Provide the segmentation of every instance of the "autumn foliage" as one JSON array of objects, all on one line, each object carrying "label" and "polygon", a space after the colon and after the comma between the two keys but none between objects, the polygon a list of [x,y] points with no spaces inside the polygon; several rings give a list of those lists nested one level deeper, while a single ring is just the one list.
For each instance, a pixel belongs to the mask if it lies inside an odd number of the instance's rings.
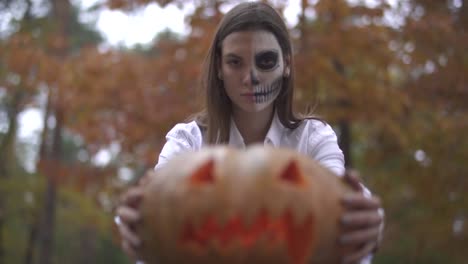
[{"label": "autumn foliage", "polygon": [[[112,212],[121,191],[136,181],[145,170],[154,166],[168,130],[200,109],[203,102],[199,79],[202,65],[216,25],[221,19],[223,10],[240,1],[132,0],[108,0],[98,5],[129,13],[148,4],[184,6],[191,3],[195,10],[186,17],[191,32],[183,37],[169,31],[159,34],[147,48],[124,48],[102,49],[94,31],[79,24],[72,1],[47,0],[49,13],[36,15],[30,1],[10,0],[0,3],[0,15],[12,13],[18,3],[25,7],[24,15],[9,26],[11,30],[0,35],[0,263],[128,263],[119,249],[118,236],[112,230]],[[360,170],[367,186],[382,198],[386,213],[385,239],[375,259],[375,263],[462,263],[466,262],[468,200],[465,193],[468,188],[466,161],[468,157],[468,51],[468,4],[467,0],[451,1],[376,1],[365,6],[361,1],[322,0],[318,1],[301,1],[297,24],[290,29],[295,51],[296,90],[295,99],[299,110],[313,109],[335,128],[350,165]],[[21,114],[32,109],[40,111],[42,130],[37,132],[35,143],[19,138]],[[270,1],[281,13],[289,6],[288,1]],[[102,155],[107,156],[106,162],[97,162]],[[66,247],[64,241],[73,241]]]}]

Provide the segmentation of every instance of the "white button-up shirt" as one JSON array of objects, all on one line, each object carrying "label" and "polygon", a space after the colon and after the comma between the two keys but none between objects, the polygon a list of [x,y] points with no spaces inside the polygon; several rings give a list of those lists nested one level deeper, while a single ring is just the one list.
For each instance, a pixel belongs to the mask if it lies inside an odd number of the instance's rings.
[{"label": "white button-up shirt", "polygon": [[[264,145],[271,145],[275,147],[283,147],[293,149],[314,159],[330,170],[339,175],[344,174],[344,157],[342,152],[337,143],[337,136],[331,127],[327,124],[321,121],[312,119],[304,120],[300,126],[293,130],[285,127],[281,123],[276,114],[273,119],[264,141]],[[160,154],[158,162],[155,168],[160,167],[174,156],[181,152],[189,150],[194,151],[198,150],[205,145],[201,130],[195,121],[188,123],[182,123],[178,124],[168,132],[166,139],[167,141]],[[234,122],[231,119],[229,145],[240,148],[245,148],[246,146],[243,139]]]}]

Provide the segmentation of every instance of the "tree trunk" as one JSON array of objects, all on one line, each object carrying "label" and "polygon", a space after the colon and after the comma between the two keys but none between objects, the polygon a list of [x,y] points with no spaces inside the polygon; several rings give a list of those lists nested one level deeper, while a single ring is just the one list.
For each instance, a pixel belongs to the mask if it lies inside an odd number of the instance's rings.
[{"label": "tree trunk", "polygon": [[56,198],[57,188],[58,173],[56,165],[61,162],[62,144],[62,131],[64,114],[62,109],[58,107],[55,112],[56,124],[52,139],[52,149],[49,157],[43,162],[44,170],[47,176],[47,184],[45,194],[45,203],[42,220],[41,229],[41,237],[40,264],[47,264],[51,263],[53,240],[53,233],[55,225]]},{"label": "tree trunk", "polygon": [[[16,160],[15,147],[17,127],[18,125],[17,118],[20,111],[20,104],[22,100],[23,96],[23,92],[18,88],[14,93],[11,101],[9,104],[7,112],[9,128],[3,140],[0,144],[0,179],[5,179],[11,176],[16,165]],[[4,201],[8,198],[6,197],[5,193],[0,192],[0,263],[3,263],[5,256],[4,236],[3,233],[6,216],[6,210]]]},{"label": "tree trunk", "polygon": [[[57,191],[58,170],[56,165],[61,163],[62,147],[62,136],[64,120],[65,116],[60,91],[64,87],[55,86],[51,86],[49,95],[50,103],[50,110],[54,115],[56,119],[56,124],[51,139],[51,145],[50,155],[45,155],[44,169],[47,176],[47,183],[44,202],[45,202],[41,226],[39,261],[40,264],[50,264],[52,259],[53,245],[53,237],[55,226],[56,201]],[[59,27],[58,33],[65,39],[70,35],[69,25],[70,26],[69,20],[71,16],[71,5],[69,0],[52,0],[52,15],[55,22]],[[65,59],[68,52],[68,46],[65,41],[65,46],[57,47],[54,51],[55,55],[60,59]],[[48,137],[46,137],[46,142],[43,142],[45,148],[47,148],[47,143]],[[47,153],[48,151],[40,150]]]},{"label": "tree trunk", "polygon": [[339,123],[339,129],[340,133],[339,140],[339,145],[341,149],[343,152],[345,160],[345,167],[348,168],[352,168],[351,144],[351,128],[348,120],[341,120]]},{"label": "tree trunk", "polygon": [[[45,204],[44,213],[41,232],[42,232],[41,239],[40,264],[47,264],[51,263],[52,253],[53,237],[55,212],[56,198],[56,184],[53,176],[48,178],[51,178],[47,182],[47,187],[45,195]],[[50,167],[50,164],[47,165]]]},{"label": "tree trunk", "polygon": [[48,174],[45,196],[45,205],[43,213],[43,218],[41,226],[41,230],[42,234],[41,237],[40,264],[47,264],[51,263],[53,240],[53,233],[55,226],[55,222],[56,200],[58,173],[56,165],[61,162],[62,144],[62,136],[64,116],[63,109],[60,107],[56,107],[55,112],[56,124],[52,139],[52,148],[50,158],[45,160],[44,167],[47,176]]},{"label": "tree trunk", "polygon": [[31,264],[33,263],[34,255],[34,247],[38,234],[39,225],[40,223],[38,218],[37,216],[33,218],[33,221],[31,221],[30,228],[28,236],[27,244],[25,252],[24,264]]},{"label": "tree trunk", "polygon": [[21,88],[17,87],[11,99],[11,102],[8,103],[8,108],[7,112],[9,128],[3,140],[0,144],[0,177],[6,178],[11,175],[16,163],[15,150],[15,146],[17,129],[18,125],[17,118],[20,111],[20,105],[24,95],[24,92],[20,90]]},{"label": "tree trunk", "polygon": [[[46,161],[50,155],[48,145],[49,130],[47,121],[50,117],[51,99],[50,91],[48,92],[46,106],[44,110],[43,128],[38,154],[38,162],[37,166],[42,175],[48,175],[49,172],[45,169]],[[41,228],[43,224],[42,219],[43,213],[39,209],[36,215],[31,224],[27,244],[25,252],[24,263],[27,264],[32,264],[34,257],[34,250],[37,240],[40,239],[42,240],[42,235]]]},{"label": "tree trunk", "polygon": [[299,16],[299,29],[301,33],[300,41],[300,45],[299,50],[300,51],[304,50],[307,46],[307,36],[306,29],[307,27],[306,10],[308,6],[309,5],[307,0],[301,0],[301,12]]}]

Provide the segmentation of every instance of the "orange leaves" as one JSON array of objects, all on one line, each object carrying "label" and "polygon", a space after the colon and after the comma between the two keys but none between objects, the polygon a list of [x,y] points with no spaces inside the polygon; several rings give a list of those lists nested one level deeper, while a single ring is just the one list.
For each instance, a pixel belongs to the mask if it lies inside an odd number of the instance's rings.
[{"label": "orange leaves", "polygon": [[150,155],[152,163],[168,129],[175,122],[182,120],[194,111],[194,100],[187,100],[194,97],[197,75],[189,66],[191,59],[189,55],[181,56],[187,48],[180,46],[176,41],[166,41],[162,44],[164,51],[159,52],[159,46],[155,46],[155,51],[149,51],[147,56],[140,53],[111,51],[104,53],[92,48],[83,50],[77,57],[69,58],[67,72],[69,76],[63,84],[67,89],[68,126],[74,131],[82,135],[86,142],[106,146],[112,142],[119,142],[123,152],[129,152],[143,160]]},{"label": "orange leaves", "polygon": [[[70,110],[69,126],[74,130],[82,134],[87,142],[94,142],[100,145],[105,145],[117,140],[122,147],[122,151],[137,155],[141,160],[151,155],[153,163],[156,155],[164,140],[164,135],[173,124],[181,121],[197,110],[199,105],[198,94],[199,78],[201,71],[201,64],[210,43],[210,35],[214,30],[214,23],[200,17],[191,20],[191,25],[203,32],[202,36],[191,35],[186,38],[182,39],[169,33],[160,35],[151,50],[140,52],[134,52],[112,51],[101,53],[93,49],[83,50],[73,61],[72,72],[74,77],[68,85],[72,100],[68,101],[67,105]],[[127,1],[126,8],[135,3],[141,4],[146,1]],[[110,1],[117,5],[119,1]]]},{"label": "orange leaves", "polygon": [[9,39],[9,42],[7,47],[8,51],[6,60],[7,66],[10,70],[16,73],[21,75],[25,75],[29,74],[30,67],[32,62],[37,61],[38,54],[37,50],[31,49],[32,43],[30,36],[20,34],[14,36]]},{"label": "orange leaves", "polygon": [[[314,6],[317,18],[312,21],[301,21],[302,24],[298,25],[302,33],[297,41],[301,46],[296,58],[297,66],[297,79],[298,89],[303,98],[298,98],[301,104],[309,104],[319,98],[320,113],[325,113],[330,121],[336,121],[342,119],[357,121],[380,119],[387,111],[387,104],[400,104],[395,84],[391,79],[389,67],[399,63],[388,46],[389,41],[396,35],[390,27],[373,23],[373,19],[381,18],[387,6],[382,4],[372,8],[359,5],[351,6],[345,1],[321,1]],[[369,17],[369,24],[358,23],[363,16]]]},{"label": "orange leaves", "polygon": [[9,88],[19,88],[25,90],[32,90],[34,85],[37,85],[37,74],[40,61],[43,55],[40,49],[35,45],[34,41],[30,35],[25,33],[16,33],[9,38],[0,48],[2,53],[2,59],[5,64],[5,72],[0,73],[0,84],[8,89]]},{"label": "orange leaves", "polygon": [[70,41],[64,35],[58,34],[51,34],[47,39],[47,43],[46,43],[48,51],[59,52],[64,53],[66,49],[67,49],[69,45],[68,41]]}]

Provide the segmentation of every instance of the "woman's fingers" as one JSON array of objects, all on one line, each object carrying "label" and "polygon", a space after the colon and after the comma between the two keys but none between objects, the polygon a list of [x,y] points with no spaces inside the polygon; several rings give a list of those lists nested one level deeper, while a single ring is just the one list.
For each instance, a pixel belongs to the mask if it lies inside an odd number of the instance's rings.
[{"label": "woman's fingers", "polygon": [[341,223],[344,228],[342,234],[339,239],[340,243],[344,245],[352,245],[359,246],[355,250],[343,258],[344,263],[356,263],[377,249],[380,243],[382,236],[384,220],[384,215],[380,199],[375,196],[366,197],[363,193],[352,193],[344,196],[342,200],[345,211],[341,218]]},{"label": "woman's fingers", "polygon": [[118,208],[116,212],[117,214],[120,218],[120,220],[128,225],[133,224],[139,221],[140,221],[141,217],[140,212],[130,207],[124,206],[122,206]]},{"label": "woman's fingers", "polygon": [[134,259],[137,259],[137,254],[135,249],[131,246],[127,240],[122,240],[121,246],[125,253],[130,257]]},{"label": "woman's fingers", "polygon": [[364,257],[368,256],[372,252],[375,247],[375,242],[371,242],[364,244],[363,247],[356,251],[348,255],[345,255],[342,260],[342,263],[350,264],[353,263],[359,263]]},{"label": "woman's fingers", "polygon": [[121,204],[130,206],[135,208],[138,207],[143,197],[143,189],[140,187],[134,187],[132,188],[131,188],[122,195],[121,200]]},{"label": "woman's fingers", "polygon": [[342,224],[344,227],[352,229],[355,228],[370,226],[380,226],[383,220],[383,216],[382,215],[378,213],[378,211],[373,210],[371,211],[359,211],[351,213],[345,213],[341,219]]},{"label": "woman's fingers", "polygon": [[116,222],[122,241],[122,249],[131,257],[135,259],[137,258],[137,253],[136,249],[141,245],[141,240],[134,231],[132,227],[141,220],[141,216],[138,210],[143,197],[143,189],[140,187],[133,187],[124,193],[121,197],[121,205],[117,208],[116,213]]},{"label": "woman's fingers", "polygon": [[379,209],[381,206],[381,202],[379,198],[375,196],[369,197],[365,197],[363,194],[359,193],[350,193],[345,195],[342,199],[343,205],[348,208],[351,209]]},{"label": "woman's fingers", "polygon": [[359,174],[357,171],[353,170],[346,170],[346,171],[344,175],[344,179],[347,184],[351,186],[352,189],[359,192],[363,191],[363,187],[359,179]]},{"label": "woman's fingers", "polygon": [[136,248],[140,246],[141,242],[140,238],[125,224],[121,223],[123,224],[118,225],[119,232],[122,238],[122,240],[131,245],[131,247]]},{"label": "woman's fingers", "polygon": [[155,171],[152,169],[148,170],[147,170],[143,176],[139,179],[138,183],[141,187],[142,186],[146,185],[149,181],[151,177],[153,177],[154,174],[155,176]]},{"label": "woman's fingers", "polygon": [[349,245],[352,244],[360,244],[373,242],[375,245],[379,237],[380,231],[379,225],[371,228],[354,231],[345,233],[344,234],[340,236],[340,243]]},{"label": "woman's fingers", "polygon": [[117,226],[121,239],[121,245],[122,249],[127,255],[135,260],[138,259],[138,250],[141,246],[142,242],[136,233],[134,228],[141,220],[141,215],[138,209],[144,197],[143,190],[143,182],[141,185],[133,187],[129,189],[120,197],[120,201],[119,205],[116,210],[116,216],[114,220]]}]

